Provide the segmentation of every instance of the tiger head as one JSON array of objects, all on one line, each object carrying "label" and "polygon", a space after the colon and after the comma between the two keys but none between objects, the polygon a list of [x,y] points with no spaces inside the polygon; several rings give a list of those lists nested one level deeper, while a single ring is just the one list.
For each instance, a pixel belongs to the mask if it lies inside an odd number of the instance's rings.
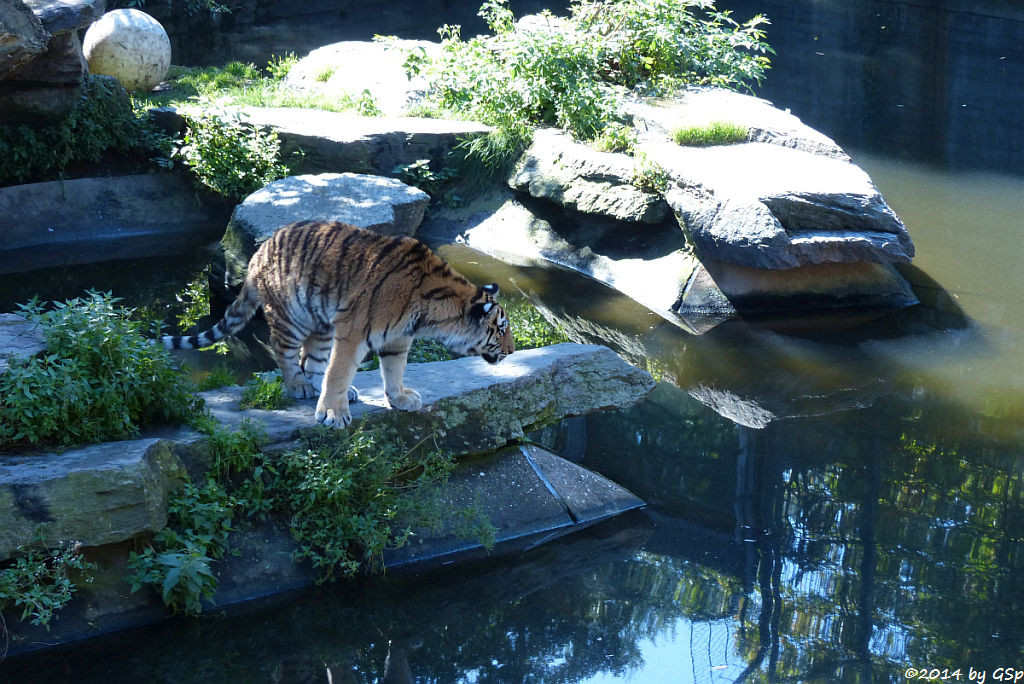
[{"label": "tiger head", "polygon": [[496,364],[514,351],[515,347],[511,328],[507,314],[503,307],[498,304],[495,298],[498,293],[498,285],[493,283],[489,285],[478,287],[475,295],[470,302],[466,313],[471,333],[465,341],[465,349],[461,352],[470,355],[481,355],[487,363]]}]

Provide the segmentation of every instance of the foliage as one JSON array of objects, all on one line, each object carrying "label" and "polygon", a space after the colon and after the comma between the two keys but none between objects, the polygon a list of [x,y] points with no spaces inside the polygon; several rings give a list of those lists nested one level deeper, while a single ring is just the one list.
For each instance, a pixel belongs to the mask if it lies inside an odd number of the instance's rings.
[{"label": "foliage", "polygon": [[619,123],[612,123],[605,127],[593,142],[592,145],[596,150],[606,152],[623,152],[632,155],[637,141],[636,131],[630,126]]},{"label": "foliage", "polygon": [[280,161],[280,143],[276,131],[266,132],[245,120],[239,112],[204,111],[189,116],[189,129],[176,155],[183,159],[200,184],[228,198],[239,199],[287,175],[289,169]]},{"label": "foliage", "polygon": [[265,68],[270,78],[276,81],[281,81],[285,79],[292,68],[298,63],[299,59],[294,52],[289,52],[284,55],[273,55],[268,62]]},{"label": "foliage", "polygon": [[219,363],[212,368],[202,379],[198,385],[198,391],[206,391],[220,388],[236,384],[236,379],[234,370],[225,364]]},{"label": "foliage", "polygon": [[336,571],[349,577],[365,565],[378,566],[384,549],[403,546],[413,534],[411,526],[422,520],[430,508],[437,509],[435,498],[439,487],[445,483],[454,465],[451,457],[426,448],[422,442],[410,448],[393,433],[379,428],[351,430],[345,433],[321,429],[309,440],[307,448],[292,450],[282,455],[272,490],[285,514],[290,517],[292,533],[299,545],[298,557],[308,560],[322,572],[322,579],[332,579]]},{"label": "foliage", "polygon": [[671,140],[680,145],[697,146],[723,145],[747,141],[748,129],[736,123],[715,121],[705,125],[674,128],[670,133]]},{"label": "foliage", "polygon": [[253,379],[247,382],[243,390],[239,406],[243,409],[256,408],[267,410],[278,410],[294,404],[294,399],[286,393],[283,381],[278,370],[259,373],[254,373]]},{"label": "foliage", "polygon": [[41,325],[47,348],[43,357],[11,361],[8,372],[0,376],[0,447],[46,444],[66,445],[128,438],[142,427],[157,422],[181,422],[193,416],[201,407],[191,383],[178,372],[166,351],[143,336],[140,324],[131,319],[131,310],[120,309],[111,295],[89,291],[87,296],[56,304],[48,311],[37,300],[21,306],[20,312]]},{"label": "foliage", "polygon": [[450,204],[455,197],[449,192],[450,186],[459,176],[458,170],[451,167],[442,168],[436,171],[430,168],[430,159],[419,159],[412,163],[396,166],[392,171],[400,180],[425,192],[433,198],[439,198],[446,199]]},{"label": "foliage", "polygon": [[151,125],[147,114],[142,108],[134,108],[125,90],[116,80],[101,76],[91,76],[84,82],[82,98],[62,121],[48,126],[0,125],[0,185],[62,177],[73,165],[100,160],[105,153],[112,152],[124,155],[138,155],[144,160],[151,157],[164,159],[170,155],[170,140]]},{"label": "foliage", "polygon": [[133,572],[129,577],[132,594],[147,585],[159,586],[163,602],[175,611],[193,615],[202,613],[202,599],[214,597],[217,587],[217,580],[211,569],[213,559],[222,557],[227,545],[227,535],[231,531],[234,512],[234,501],[214,480],[208,480],[204,488],[200,489],[190,483],[169,499],[169,524],[154,536],[153,545],[140,552],[130,552],[128,564]]},{"label": "foliage", "polygon": [[68,603],[77,589],[70,576],[72,572],[84,574],[86,583],[92,580],[86,573],[96,568],[94,564],[87,562],[78,552],[75,544],[64,542],[54,549],[46,548],[41,539],[36,539],[32,545],[18,549],[18,555],[0,570],[0,612],[13,606],[21,609],[20,620],[48,628],[54,613]]},{"label": "foliage", "polygon": [[561,327],[545,318],[539,309],[526,300],[502,302],[511,322],[513,336],[517,350],[536,348],[570,341],[566,333]]},{"label": "foliage", "polygon": [[663,193],[671,181],[668,171],[658,163],[651,160],[644,154],[637,154],[633,173],[632,184],[641,190],[652,193]]},{"label": "foliage", "polygon": [[[432,61],[423,50],[411,51],[405,64],[410,74],[424,74],[431,84],[428,95],[439,109],[495,126],[494,138],[475,138],[462,149],[467,156],[489,166],[514,156],[516,148],[528,143],[530,126],[555,125],[586,141],[601,137],[607,127],[622,123],[618,107],[624,92],[665,93],[684,85],[700,83],[739,88],[761,80],[769,64],[762,26],[767,21],[760,15],[740,25],[708,0],[579,0],[573,4],[569,18],[558,18],[546,11],[527,25],[517,25],[505,0],[486,0],[479,10],[494,36],[462,39],[459,26],[441,26],[441,57]],[[620,128],[602,139],[601,146],[624,144]]]}]

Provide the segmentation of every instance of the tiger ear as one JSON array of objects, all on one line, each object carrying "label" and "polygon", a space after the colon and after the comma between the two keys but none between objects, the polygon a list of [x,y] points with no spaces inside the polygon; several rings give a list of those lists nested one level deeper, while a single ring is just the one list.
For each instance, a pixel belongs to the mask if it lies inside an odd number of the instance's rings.
[{"label": "tiger ear", "polygon": [[481,290],[493,296],[497,295],[499,291],[499,287],[497,283],[491,283],[491,284],[479,287]]},{"label": "tiger ear", "polygon": [[483,319],[487,314],[490,308],[494,304],[490,302],[476,302],[470,307],[469,316],[472,320],[478,321]]}]

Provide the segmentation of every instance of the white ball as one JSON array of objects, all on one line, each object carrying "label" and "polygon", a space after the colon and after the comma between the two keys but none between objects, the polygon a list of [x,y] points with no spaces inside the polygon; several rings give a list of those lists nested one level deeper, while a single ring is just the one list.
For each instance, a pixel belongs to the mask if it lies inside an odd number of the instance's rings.
[{"label": "white ball", "polygon": [[83,51],[91,72],[115,77],[129,90],[150,90],[164,79],[169,69],[171,60],[171,48],[169,38],[160,23],[146,13],[133,9],[121,9],[106,13],[87,30],[83,43]]}]

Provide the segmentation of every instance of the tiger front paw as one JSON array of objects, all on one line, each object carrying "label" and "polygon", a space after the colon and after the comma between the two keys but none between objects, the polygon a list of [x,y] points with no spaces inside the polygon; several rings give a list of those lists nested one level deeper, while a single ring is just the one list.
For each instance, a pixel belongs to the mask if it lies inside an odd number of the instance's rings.
[{"label": "tiger front paw", "polygon": [[389,393],[386,395],[390,406],[396,409],[407,411],[418,411],[422,406],[422,400],[420,395],[416,390],[408,388],[404,388],[400,391],[395,393]]},{"label": "tiger front paw", "polygon": [[345,429],[352,421],[352,415],[348,407],[329,408],[319,402],[315,412],[315,417],[317,422],[329,427],[340,429]]}]

